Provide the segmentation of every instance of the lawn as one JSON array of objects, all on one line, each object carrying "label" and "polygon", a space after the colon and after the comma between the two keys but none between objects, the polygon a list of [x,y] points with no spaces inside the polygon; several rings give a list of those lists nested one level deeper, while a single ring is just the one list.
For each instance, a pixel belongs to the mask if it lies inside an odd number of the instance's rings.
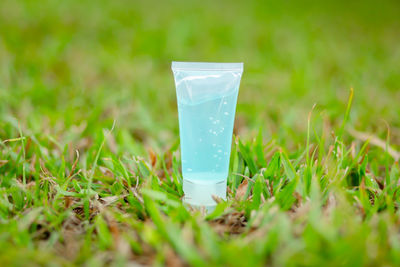
[{"label": "lawn", "polygon": [[[72,0],[64,1],[1,0],[0,5],[0,266],[7,266],[207,266],[400,266],[400,64],[400,2],[392,1],[185,1]],[[184,207],[180,163],[178,120],[174,81],[170,66],[172,60],[184,61],[245,62],[239,94],[228,180],[228,197],[209,214]]]}]

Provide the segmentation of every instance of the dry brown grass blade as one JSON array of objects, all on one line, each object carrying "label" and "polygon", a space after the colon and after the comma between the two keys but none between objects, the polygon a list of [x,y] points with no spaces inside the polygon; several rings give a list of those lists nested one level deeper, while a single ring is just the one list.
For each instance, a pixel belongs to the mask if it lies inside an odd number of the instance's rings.
[{"label": "dry brown grass blade", "polygon": [[154,168],[157,162],[157,157],[155,152],[150,148],[148,148],[148,152],[150,161],[152,167]]},{"label": "dry brown grass blade", "polygon": [[64,206],[67,210],[73,203],[74,202],[72,197],[68,196],[64,196]]},{"label": "dry brown grass blade", "polygon": [[79,160],[79,152],[80,151],[76,150],[76,158],[71,169],[69,176],[66,178],[68,179],[72,177],[75,172],[76,167]]},{"label": "dry brown grass blade", "polygon": [[8,160],[0,160],[0,167],[1,167],[8,163]]},{"label": "dry brown grass blade", "polygon": [[248,180],[246,179],[244,179],[242,183],[241,183],[237,189],[235,197],[238,200],[242,200],[245,195],[247,191],[248,187]]},{"label": "dry brown grass blade", "polygon": [[117,247],[120,243],[120,231],[119,226],[117,222],[111,214],[107,212],[105,212],[104,215],[108,225],[108,227],[112,235],[114,242],[114,243]]},{"label": "dry brown grass blade", "polygon": [[400,159],[400,152],[396,151],[394,148],[389,145],[387,146],[386,142],[383,140],[370,133],[361,132],[353,129],[348,129],[348,132],[355,138],[360,140],[365,141],[369,140],[370,144],[374,145],[381,148],[386,151],[387,149],[388,154],[397,161]]},{"label": "dry brown grass blade", "polygon": [[166,261],[165,264],[167,267],[175,267],[186,266],[184,262],[182,260],[176,253],[173,249],[167,246],[165,248]]},{"label": "dry brown grass blade", "polygon": [[37,158],[36,154],[33,154],[30,160],[29,168],[30,172],[34,173],[35,171],[35,167]]},{"label": "dry brown grass blade", "polygon": [[217,204],[221,202],[222,200],[223,202],[223,199],[215,195],[210,196],[212,197],[212,198]]}]

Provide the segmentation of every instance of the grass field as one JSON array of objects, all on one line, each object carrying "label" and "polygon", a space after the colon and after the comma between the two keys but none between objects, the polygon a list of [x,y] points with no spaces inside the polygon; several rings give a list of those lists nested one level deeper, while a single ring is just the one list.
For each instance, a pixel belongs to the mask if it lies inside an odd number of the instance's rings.
[{"label": "grass field", "polygon": [[[400,3],[396,1],[211,1],[100,1],[80,0],[59,1],[1,0],[0,5],[0,266],[145,266],[400,266],[400,165]],[[209,215],[186,209],[182,203],[178,122],[174,82],[170,68],[171,60],[191,61],[244,62],[245,68],[239,94],[228,184],[228,199],[219,203],[215,211]]]}]

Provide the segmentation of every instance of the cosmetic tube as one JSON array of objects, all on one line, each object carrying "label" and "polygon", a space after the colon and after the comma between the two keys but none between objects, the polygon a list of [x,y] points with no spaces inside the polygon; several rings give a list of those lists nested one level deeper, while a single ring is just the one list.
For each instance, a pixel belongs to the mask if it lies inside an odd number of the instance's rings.
[{"label": "cosmetic tube", "polygon": [[243,63],[209,63],[187,62],[172,62],[172,67],[176,88],[179,119],[180,142],[184,198],[184,202],[195,207],[205,207],[211,210],[216,204],[216,198],[226,199],[226,191],[233,130],[236,106],[240,82],[243,71]]}]

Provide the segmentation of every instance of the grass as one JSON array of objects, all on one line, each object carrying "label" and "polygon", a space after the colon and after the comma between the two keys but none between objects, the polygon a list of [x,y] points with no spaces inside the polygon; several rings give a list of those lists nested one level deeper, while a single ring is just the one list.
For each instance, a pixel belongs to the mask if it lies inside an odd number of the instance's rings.
[{"label": "grass", "polygon": [[[326,1],[322,3],[287,1],[283,3],[269,1],[261,2],[204,1],[200,2],[110,1],[4,1],[0,2],[0,261],[3,266],[143,265],[244,266],[396,266],[400,265],[399,164],[400,137],[399,76],[400,49],[398,45],[400,5],[396,1],[372,2]],[[228,200],[220,202],[213,213],[207,215],[183,207],[176,100],[170,64],[171,60],[204,61],[244,61],[245,69],[239,95],[228,182]]]}]

